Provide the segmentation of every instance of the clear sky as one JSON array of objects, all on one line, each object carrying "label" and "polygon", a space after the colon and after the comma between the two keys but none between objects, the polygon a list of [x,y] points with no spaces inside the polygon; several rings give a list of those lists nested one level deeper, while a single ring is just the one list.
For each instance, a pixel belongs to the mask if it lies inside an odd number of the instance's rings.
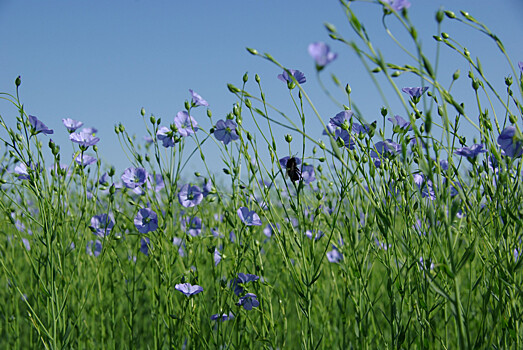
[{"label": "clear sky", "polygon": [[[120,171],[131,165],[120,148],[113,126],[120,122],[140,139],[145,133],[139,112],[142,107],[162,120],[162,124],[168,126],[190,96],[187,89],[193,89],[209,102],[215,121],[226,116],[236,99],[225,87],[230,82],[240,87],[243,73],[248,72],[253,83],[255,73],[260,74],[268,101],[295,117],[285,84],[275,78],[281,71],[270,63],[247,53],[246,46],[270,53],[284,65],[304,72],[309,81],[304,85],[326,122],[340,110],[318,88],[313,62],[307,52],[308,43],[325,40],[338,55],[338,59],[322,72],[326,85],[333,88],[329,78],[330,73],[335,72],[343,84],[350,83],[355,100],[369,122],[380,118],[379,110],[383,103],[357,58],[350,49],[329,39],[323,25],[324,21],[333,23],[347,39],[355,38],[337,0],[227,0],[223,1],[111,0],[70,1],[62,0],[0,0],[0,91],[13,93],[15,76],[22,75],[21,97],[27,112],[38,117],[56,131],[52,138],[62,147],[64,162],[72,152],[61,119],[67,117],[79,120],[98,129],[100,155],[107,164],[114,164]],[[514,64],[523,60],[523,0],[478,1],[456,0],[411,0],[410,17],[417,27],[427,52],[433,52],[436,29],[434,14],[439,6],[457,12],[462,8],[485,23],[501,38]],[[443,29],[466,44],[473,57],[479,56],[488,75],[502,93],[503,77],[512,73],[492,42],[468,29],[445,19]],[[381,10],[375,5],[356,3],[353,7],[381,51],[406,63],[381,28]],[[440,63],[441,72],[449,77],[456,68],[461,68],[463,90],[470,94],[470,82],[466,77],[467,66],[443,46],[445,60]],[[16,111],[6,102],[1,102],[0,113],[14,128]],[[221,167],[215,146],[210,142],[206,149],[211,166]],[[315,117],[308,113],[310,133],[320,139],[321,131]],[[192,114],[206,129],[211,127],[201,106]],[[398,82],[400,86],[418,86],[420,81],[413,76],[402,76]],[[205,171],[196,161],[191,170]],[[473,130],[466,130],[465,135],[478,136]],[[405,115],[404,109],[391,112]],[[250,84],[250,90],[256,92],[256,85]],[[283,129],[278,136],[283,144]],[[335,96],[342,99],[341,92]]]}]

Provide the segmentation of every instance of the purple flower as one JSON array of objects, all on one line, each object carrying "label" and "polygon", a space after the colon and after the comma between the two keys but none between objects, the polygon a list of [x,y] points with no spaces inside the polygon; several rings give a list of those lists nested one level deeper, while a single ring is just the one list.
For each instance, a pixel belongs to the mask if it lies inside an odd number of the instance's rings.
[{"label": "purple flower", "polygon": [[509,157],[514,158],[520,157],[523,153],[523,141],[516,141],[516,137],[517,129],[513,126],[508,126],[502,131],[497,140],[498,143],[503,150],[503,154]]},{"label": "purple flower", "polygon": [[158,192],[165,187],[165,186],[162,175],[161,174],[157,174],[153,175],[152,174],[148,174],[147,179],[147,188],[152,189],[156,192]]},{"label": "purple flower", "polygon": [[237,211],[238,215],[243,223],[248,226],[261,226],[261,220],[257,213],[254,211],[249,211],[249,209],[245,207],[240,207]]},{"label": "purple flower", "polygon": [[98,143],[100,139],[99,138],[94,136],[92,133],[88,133],[84,131],[79,132],[81,133],[72,133],[69,135],[69,139],[73,142],[78,144],[82,147],[86,148],[90,146],[93,146]]},{"label": "purple flower", "polygon": [[290,86],[294,87],[295,85],[293,80],[292,77],[294,77],[299,84],[302,84],[306,82],[306,78],[304,74],[300,71],[299,70],[289,69],[289,74],[285,69],[281,75],[280,73],[277,77],[282,81],[285,82]]},{"label": "purple flower", "polygon": [[405,120],[405,119],[398,115],[394,116],[387,119],[392,122],[394,126],[396,126],[400,128],[401,129],[409,131],[412,130],[412,125],[411,127],[410,122]]},{"label": "purple flower", "polygon": [[411,5],[409,1],[407,0],[387,0],[387,1],[390,5],[394,11],[399,11],[405,8],[406,9],[408,9],[410,6]]},{"label": "purple flower", "polygon": [[175,289],[183,293],[184,294],[188,297],[203,292],[203,288],[201,286],[197,285],[192,285],[189,283],[184,283],[182,284],[177,284],[175,285]]},{"label": "purple flower", "polygon": [[33,129],[34,134],[42,133],[45,134],[52,134],[55,132],[54,131],[50,129],[42,122],[36,117],[29,114],[28,118],[31,125]]},{"label": "purple flower", "polygon": [[375,242],[378,248],[378,249],[387,250],[392,247],[392,244],[388,244],[388,245],[379,241],[376,237],[375,240]]},{"label": "purple flower", "polygon": [[238,283],[242,283],[242,284],[254,281],[257,281],[259,278],[259,276],[252,274],[238,273],[238,277],[237,279]]},{"label": "purple flower", "polygon": [[338,251],[336,247],[332,246],[334,247],[334,249],[326,253],[328,261],[332,263],[339,263],[342,259],[343,261],[343,255]]},{"label": "purple flower", "polygon": [[317,69],[320,70],[325,66],[337,58],[337,54],[330,51],[329,47],[326,43],[322,42],[315,42],[308,45],[308,51],[311,57],[315,60]]},{"label": "purple flower", "polygon": [[199,217],[195,216],[191,218],[187,217],[183,217],[181,220],[181,224],[182,230],[186,231],[186,233],[194,237],[198,236],[201,232],[202,226],[202,221]]},{"label": "purple flower", "polygon": [[486,151],[487,150],[483,149],[484,145],[482,144],[475,144],[470,147],[464,147],[457,149],[456,149],[454,153],[459,156],[464,156],[468,158],[473,158],[477,157],[480,153],[485,153]]},{"label": "purple flower", "polygon": [[62,121],[64,125],[68,130],[69,132],[73,132],[75,131],[82,126],[83,126],[83,122],[74,120],[69,118],[64,118],[66,119],[62,119]]},{"label": "purple flower", "polygon": [[184,252],[185,244],[181,238],[177,237],[173,237],[173,245],[179,247],[178,252],[181,257],[184,257],[185,255],[185,250]]},{"label": "purple flower", "polygon": [[519,61],[518,64],[518,66],[522,74],[523,74],[523,61]]},{"label": "purple flower", "polygon": [[266,226],[263,230],[264,235],[269,238],[276,232],[279,231],[280,227],[279,223],[275,225],[270,223],[266,225]]},{"label": "purple flower", "polygon": [[227,119],[226,121],[220,120],[217,121],[216,126],[214,133],[216,139],[223,142],[226,146],[230,142],[238,139],[239,137],[236,131],[237,124],[233,120]]},{"label": "purple flower", "polygon": [[219,264],[222,258],[221,254],[217,248],[215,248],[213,256],[215,265],[216,267]]},{"label": "purple flower", "polygon": [[240,298],[238,303],[236,305],[243,306],[245,310],[250,311],[254,307],[258,307],[260,304],[258,300],[256,295],[252,293],[247,293],[246,295]]},{"label": "purple flower", "polygon": [[114,226],[114,220],[111,215],[104,213],[102,214],[93,216],[90,221],[91,225],[90,227],[95,235],[102,238],[108,236]]},{"label": "purple flower", "polygon": [[406,87],[402,89],[402,91],[410,96],[415,103],[419,102],[420,99],[423,94],[428,88],[429,87]]},{"label": "purple flower", "polygon": [[335,117],[331,118],[330,121],[330,125],[336,127],[342,127],[342,126],[345,122],[350,125],[350,121],[354,113],[350,110],[345,110],[335,115]]},{"label": "purple flower", "polygon": [[432,181],[428,179],[427,180],[423,174],[414,174],[413,177],[415,183],[418,187],[422,193],[422,198],[428,197],[430,200],[434,200],[436,198],[435,193],[433,189]]},{"label": "purple flower", "polygon": [[181,136],[186,137],[198,131],[197,123],[196,120],[185,111],[179,111],[174,119],[174,123],[178,131]]},{"label": "purple flower", "polygon": [[[314,240],[316,241],[320,239],[320,238],[324,236],[324,233],[321,231],[317,231],[315,235],[314,236]],[[305,232],[305,236],[310,239],[312,240],[314,231],[308,230]]]},{"label": "purple flower", "polygon": [[353,150],[355,146],[355,142],[353,137],[347,130],[341,129],[336,129],[335,133],[335,137],[336,139],[340,138],[343,142],[345,147],[350,149]]},{"label": "purple flower", "polygon": [[154,231],[158,228],[158,222],[157,215],[154,211],[149,208],[144,208],[139,210],[135,218],[134,217],[134,222],[135,226],[140,233],[144,234],[149,232]]},{"label": "purple flower", "polygon": [[201,96],[191,89],[189,89],[190,94],[191,92],[192,100],[192,105],[195,106],[209,106],[209,103],[201,97]]},{"label": "purple flower", "polygon": [[230,320],[234,318],[234,316],[231,311],[228,315],[224,313],[222,315],[218,314],[215,314],[210,317],[212,321],[213,320],[219,320],[223,322],[224,321]]},{"label": "purple flower", "polygon": [[127,188],[133,189],[137,187],[141,186],[145,183],[148,174],[144,168],[134,168],[130,167],[126,169],[121,177],[121,179]]},{"label": "purple flower", "polygon": [[375,150],[371,150],[371,157],[374,158],[379,158],[379,155],[392,154],[397,154],[401,149],[401,145],[389,139],[388,139],[384,141],[380,141],[375,144]]},{"label": "purple flower", "polygon": [[141,251],[144,255],[149,256],[149,251],[151,247],[150,239],[147,237],[143,237],[145,238],[141,238],[140,245],[140,253]]},{"label": "purple flower", "polygon": [[31,249],[29,240],[26,238],[22,238],[22,242],[25,247],[27,251],[30,251]]},{"label": "purple flower", "polygon": [[192,186],[188,184],[182,186],[178,195],[179,203],[184,207],[193,207],[201,203],[203,199],[203,194],[198,186]]},{"label": "purple flower", "polygon": [[304,165],[302,168],[301,173],[302,179],[305,185],[307,185],[316,180],[315,175],[314,166],[312,165]]},{"label": "purple flower", "polygon": [[[88,242],[86,246],[86,252],[89,256],[93,256],[98,257],[100,254],[102,250],[102,243],[100,240],[96,240],[94,241],[92,240]],[[94,251],[93,249],[94,247]]]},{"label": "purple flower", "polygon": [[328,135],[334,133],[334,132],[336,129],[336,127],[332,125],[330,123],[326,125],[326,130],[325,128],[322,132],[322,135]]},{"label": "purple flower", "polygon": [[426,270],[428,269],[433,270],[435,267],[434,263],[429,259],[430,260],[426,261],[422,258],[424,257],[420,257],[419,260],[420,269],[422,270]]},{"label": "purple flower", "polygon": [[211,192],[212,188],[212,182],[209,178],[209,180],[204,180],[203,184],[203,188],[202,193],[204,198]]},{"label": "purple flower", "polygon": [[168,128],[164,126],[159,128],[157,132],[157,136],[158,140],[162,141],[162,145],[167,148],[169,147],[173,147],[175,143],[175,141],[174,132],[172,131]]},{"label": "purple flower", "polygon": [[80,132],[80,133],[84,133],[89,134],[94,136],[98,131],[96,128],[90,127],[85,127],[87,128],[83,128]]},{"label": "purple flower", "polygon": [[17,165],[16,165],[14,169],[14,172],[17,176],[18,180],[27,180],[30,178],[28,169],[26,164],[25,163],[21,163]]},{"label": "purple flower", "polygon": [[98,159],[94,157],[86,154],[80,154],[75,158],[75,162],[81,166],[87,166],[92,164],[96,162],[97,160]]}]

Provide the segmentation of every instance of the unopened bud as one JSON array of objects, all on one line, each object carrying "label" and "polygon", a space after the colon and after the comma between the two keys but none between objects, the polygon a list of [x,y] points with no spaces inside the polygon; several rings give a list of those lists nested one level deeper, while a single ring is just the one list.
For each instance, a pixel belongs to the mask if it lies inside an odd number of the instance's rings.
[{"label": "unopened bud", "polygon": [[15,79],[15,83],[16,87],[19,87],[21,84],[21,77],[20,75]]}]

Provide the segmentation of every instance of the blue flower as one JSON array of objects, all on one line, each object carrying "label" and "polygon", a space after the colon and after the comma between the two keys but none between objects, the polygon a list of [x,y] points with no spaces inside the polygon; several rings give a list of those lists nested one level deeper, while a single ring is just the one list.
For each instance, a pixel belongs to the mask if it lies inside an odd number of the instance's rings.
[{"label": "blue flower", "polygon": [[289,89],[293,89],[295,86],[295,84],[292,78],[293,76],[299,84],[302,84],[306,82],[306,78],[304,74],[300,71],[299,70],[289,69],[289,74],[286,69],[285,71],[284,69],[283,73],[278,75],[277,77],[282,81],[287,83]]},{"label": "blue flower", "polygon": [[193,207],[201,203],[203,199],[203,194],[198,186],[192,186],[188,184],[182,186],[178,195],[179,203],[184,207]]},{"label": "blue flower", "polygon": [[468,158],[473,158],[477,157],[480,153],[485,153],[486,151],[487,150],[483,149],[484,145],[482,144],[475,144],[470,147],[463,147],[455,150],[455,154],[459,156],[464,156]]},{"label": "blue flower", "polygon": [[341,127],[345,123],[350,124],[350,121],[354,113],[350,110],[345,110],[335,115],[335,117],[331,118],[330,121],[330,125],[337,127]]},{"label": "blue flower", "polygon": [[[98,257],[100,254],[102,250],[102,245],[101,241],[97,240],[94,241],[92,240],[88,242],[86,248],[86,252],[89,256],[93,256]],[[94,247],[94,251],[93,249]]]},{"label": "blue flower", "polygon": [[245,310],[250,311],[254,307],[258,307],[260,304],[258,300],[256,295],[252,293],[247,293],[246,295],[240,298],[238,303],[236,305],[243,306]]},{"label": "blue flower", "polygon": [[202,228],[202,221],[199,217],[195,216],[191,218],[185,217],[184,216],[181,220],[181,224],[182,230],[186,231],[186,233],[193,237],[194,237],[198,236],[201,232]]},{"label": "blue flower", "polygon": [[158,140],[162,141],[162,145],[166,148],[175,146],[175,133],[171,130],[168,128],[164,126],[163,126],[158,129],[156,136],[157,135]]},{"label": "blue flower", "polygon": [[503,150],[503,154],[509,157],[514,158],[520,157],[523,153],[523,141],[516,141],[517,129],[513,126],[508,126],[502,131],[497,140],[498,143]]},{"label": "blue flower", "polygon": [[189,89],[190,94],[191,92],[192,100],[192,105],[195,106],[209,106],[209,103],[201,97],[201,96],[191,89]]},{"label": "blue flower", "polygon": [[261,226],[261,220],[257,213],[254,211],[249,211],[249,209],[245,207],[240,207],[237,211],[237,213],[243,223],[248,226]]},{"label": "blue flower", "polygon": [[337,58],[337,54],[330,51],[329,47],[326,43],[322,42],[316,42],[309,44],[308,49],[310,56],[315,60],[316,64],[316,69],[319,70],[323,69],[325,66]]},{"label": "blue flower", "polygon": [[50,129],[42,122],[36,117],[29,114],[28,118],[31,125],[33,129],[33,134],[43,133],[44,134],[52,134],[55,132],[54,131]]},{"label": "blue flower", "polygon": [[217,121],[215,130],[214,135],[217,140],[222,141],[226,145],[232,141],[239,139],[239,137],[236,131],[237,124],[233,120],[227,119],[226,121],[220,120]]},{"label": "blue flower", "polygon": [[177,284],[175,285],[175,289],[181,292],[187,296],[188,297],[203,292],[203,287],[202,287],[198,285],[192,285],[189,283],[184,283],[182,284]]},{"label": "blue flower", "polygon": [[121,177],[121,179],[127,188],[133,189],[143,185],[147,179],[147,171],[143,168],[134,168],[130,167],[126,169]]},{"label": "blue flower", "polygon": [[140,209],[134,219],[135,226],[140,233],[144,234],[149,232],[154,231],[158,228],[158,222],[157,215],[154,211],[149,208]]},{"label": "blue flower", "polygon": [[221,259],[222,259],[221,254],[217,248],[215,248],[213,256],[215,265],[216,266],[220,263]]},{"label": "blue flower", "polygon": [[412,125],[411,127],[410,122],[405,120],[405,119],[398,115],[394,116],[387,119],[392,122],[394,126],[396,126],[400,128],[401,129],[409,131],[412,130]]},{"label": "blue flower", "polygon": [[228,315],[224,313],[221,315],[219,314],[215,314],[210,317],[212,321],[213,320],[219,320],[223,322],[224,321],[230,320],[234,318],[234,315],[231,311]]},{"label": "blue flower", "polygon": [[326,253],[328,261],[332,263],[339,263],[342,259],[343,261],[343,255],[339,252],[335,246],[333,246],[334,249]]},{"label": "blue flower", "polygon": [[402,89],[403,92],[409,95],[414,103],[418,103],[419,102],[421,97],[423,94],[428,88],[429,87],[406,87]]},{"label": "blue flower", "polygon": [[140,245],[140,253],[141,251],[144,255],[149,256],[149,251],[151,247],[150,239],[147,237],[143,237],[145,238],[141,238]]},{"label": "blue flower", "polygon": [[198,124],[195,119],[191,116],[185,111],[179,111],[174,119],[174,123],[178,131],[181,136],[186,137],[198,131]]},{"label": "blue flower", "polygon": [[405,8],[406,9],[408,9],[411,5],[409,1],[407,0],[387,0],[387,1],[390,5],[394,11],[399,11]]},{"label": "blue flower", "polygon": [[64,118],[66,119],[62,119],[62,121],[64,125],[68,130],[70,132],[74,132],[84,124],[83,122],[74,120],[70,118]]},{"label": "blue flower", "polygon": [[95,235],[102,238],[108,236],[114,226],[114,220],[111,214],[102,213],[104,214],[92,216],[90,223],[91,223],[90,227]]},{"label": "blue flower", "polygon": [[82,131],[78,133],[72,133],[68,136],[71,141],[80,145],[80,147],[87,148],[95,145],[99,142],[99,138],[94,136],[92,133],[89,133]]},{"label": "blue flower", "polygon": [[98,159],[94,157],[86,154],[79,154],[75,159],[75,161],[78,165],[83,166],[87,166],[92,164],[96,162],[97,160]]}]

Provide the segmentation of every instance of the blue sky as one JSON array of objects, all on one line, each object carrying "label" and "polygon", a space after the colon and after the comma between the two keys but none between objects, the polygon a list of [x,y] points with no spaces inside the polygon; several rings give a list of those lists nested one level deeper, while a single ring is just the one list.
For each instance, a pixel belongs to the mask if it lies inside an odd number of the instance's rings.
[{"label": "blue sky", "polygon": [[[322,72],[327,86],[334,89],[328,76],[334,72],[342,82],[351,84],[354,99],[368,121],[379,119],[379,110],[383,103],[357,58],[350,49],[329,39],[323,26],[323,22],[332,22],[347,39],[355,38],[337,0],[312,1],[278,0],[172,1],[116,0],[106,1],[0,0],[0,91],[13,93],[15,76],[22,75],[21,97],[27,112],[38,117],[56,131],[52,138],[62,147],[64,162],[72,153],[66,131],[60,120],[67,117],[83,121],[86,126],[96,127],[100,138],[99,151],[105,163],[114,165],[121,171],[132,164],[125,157],[114,131],[114,125],[122,121],[128,131],[140,138],[145,134],[140,111],[142,107],[162,120],[162,125],[168,125],[190,96],[188,89],[195,90],[210,103],[215,122],[227,115],[236,99],[226,88],[227,83],[241,84],[242,74],[249,72],[251,79],[250,91],[255,92],[254,73],[260,74],[268,101],[296,118],[285,84],[275,78],[281,71],[270,63],[247,53],[244,47],[252,47],[271,54],[287,67],[301,70],[308,78],[305,87],[325,121],[341,110],[320,91],[315,77],[314,64],[307,52],[308,43],[325,40],[338,55],[338,59]],[[523,32],[523,1],[411,0],[410,17],[417,27],[427,52],[434,52],[433,34],[437,34],[434,14],[439,6],[457,12],[462,8],[483,22],[502,39],[514,65],[523,60],[522,36]],[[487,73],[499,91],[504,92],[503,77],[512,73],[493,43],[483,36],[445,19],[443,29],[466,44],[474,57],[479,56]],[[409,63],[383,32],[381,25],[381,11],[377,6],[364,3],[356,3],[352,6],[371,35],[375,46],[399,63]],[[467,66],[452,52],[443,48],[443,58],[440,64],[442,76],[450,76],[457,67],[462,71],[461,83],[454,92],[463,88],[465,105],[473,103],[469,81],[466,77]],[[218,151],[211,142],[205,148],[211,167],[221,168]],[[14,127],[15,110],[5,102],[0,104],[0,114]],[[308,129],[311,135],[320,138],[321,132],[313,115],[307,111]],[[201,106],[191,114],[207,129],[211,126]],[[417,86],[420,81],[413,76],[403,76],[397,81],[400,86]],[[198,159],[190,169],[205,171]],[[478,135],[468,128],[464,132],[468,139]],[[284,129],[276,134],[284,147]],[[398,109],[390,112],[405,115],[404,110]],[[246,127],[253,127],[252,122],[247,120]],[[334,95],[342,100],[341,92]],[[293,152],[299,152],[297,143]]]}]

